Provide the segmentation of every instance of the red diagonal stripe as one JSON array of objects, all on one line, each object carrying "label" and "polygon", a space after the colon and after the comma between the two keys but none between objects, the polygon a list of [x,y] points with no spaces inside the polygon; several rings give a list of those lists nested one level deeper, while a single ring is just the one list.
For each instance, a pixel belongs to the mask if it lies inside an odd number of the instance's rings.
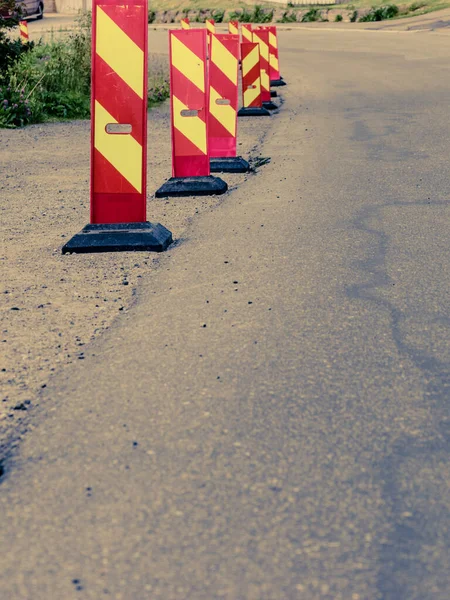
[{"label": "red diagonal stripe", "polygon": [[223,138],[235,138],[235,136],[232,136],[228,130],[218,121],[214,115],[210,114],[209,125],[209,139],[216,137]]},{"label": "red diagonal stripe", "polygon": [[211,61],[210,66],[210,85],[224,98],[230,100],[230,104],[236,111],[238,102],[238,92],[237,85],[234,85],[219,68],[218,66]]},{"label": "red diagonal stripe", "polygon": [[113,194],[120,193],[128,193],[139,194],[136,190],[106,158],[95,148],[93,150],[94,154],[93,158],[95,167],[93,173],[94,173],[93,182],[93,191],[96,193],[109,193]]},{"label": "red diagonal stripe", "polygon": [[132,125],[132,137],[142,146],[144,142],[143,138],[145,109],[143,101],[107,64],[104,60],[95,54],[95,70],[97,82],[95,93],[95,98],[119,123]]},{"label": "red diagonal stripe", "polygon": [[176,156],[205,156],[205,154],[183,134],[177,129],[173,127],[174,144],[175,152]]},{"label": "red diagonal stripe", "polygon": [[206,94],[203,92],[184,75],[172,65],[171,72],[171,93],[190,109],[200,110],[198,116],[201,120],[206,121],[206,108],[205,104],[206,100]]},{"label": "red diagonal stripe", "polygon": [[256,64],[246,75],[244,79],[250,83],[248,84],[253,84],[254,80],[255,82],[258,77],[260,77],[260,65]]}]

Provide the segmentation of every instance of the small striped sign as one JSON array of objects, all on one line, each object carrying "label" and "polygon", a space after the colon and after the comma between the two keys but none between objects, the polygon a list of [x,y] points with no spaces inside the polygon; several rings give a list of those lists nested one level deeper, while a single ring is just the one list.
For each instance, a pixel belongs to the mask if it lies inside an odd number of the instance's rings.
[{"label": "small striped sign", "polygon": [[21,20],[23,21],[19,21],[19,25],[20,37],[22,43],[24,44],[28,42],[29,40],[28,25],[27,21]]}]

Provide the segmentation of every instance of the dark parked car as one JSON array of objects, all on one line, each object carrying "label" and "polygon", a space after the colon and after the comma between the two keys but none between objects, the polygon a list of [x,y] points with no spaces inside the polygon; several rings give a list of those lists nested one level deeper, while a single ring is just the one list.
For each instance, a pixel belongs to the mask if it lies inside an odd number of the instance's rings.
[{"label": "dark parked car", "polygon": [[21,8],[24,17],[33,17],[37,19],[42,19],[44,11],[44,5],[43,0],[22,0],[16,2],[16,5]]},{"label": "dark parked car", "polygon": [[[39,20],[43,18],[44,8],[44,4],[43,0],[16,0],[16,8],[19,13],[21,18],[35,18]],[[0,1],[0,17],[6,18],[10,15],[15,12],[11,7],[12,3],[4,3]]]}]

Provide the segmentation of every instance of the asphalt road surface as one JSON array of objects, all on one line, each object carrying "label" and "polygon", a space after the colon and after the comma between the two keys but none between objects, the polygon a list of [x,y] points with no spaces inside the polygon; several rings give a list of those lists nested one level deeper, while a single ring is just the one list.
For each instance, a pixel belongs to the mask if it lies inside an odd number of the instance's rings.
[{"label": "asphalt road surface", "polygon": [[450,37],[435,32],[403,33],[300,30],[281,34],[281,66],[288,85],[282,91],[283,105],[260,149],[272,161],[223,199],[222,205],[194,221],[187,239],[163,256],[159,270],[141,286],[136,303],[102,338],[87,349],[85,359],[59,373],[45,389],[32,429],[7,467],[0,489],[1,540],[0,580],[1,600],[100,600],[213,600],[448,600],[450,585],[450,341],[450,201]]}]

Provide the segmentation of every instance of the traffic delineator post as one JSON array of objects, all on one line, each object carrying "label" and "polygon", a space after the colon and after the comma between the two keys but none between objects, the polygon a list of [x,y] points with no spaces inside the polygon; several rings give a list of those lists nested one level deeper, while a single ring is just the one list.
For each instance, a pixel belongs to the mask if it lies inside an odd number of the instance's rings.
[{"label": "traffic delineator post", "polygon": [[210,153],[210,166],[212,172],[245,172],[249,170],[249,163],[237,155],[237,125],[238,91],[239,49],[239,35],[225,34],[212,34],[211,41],[209,71],[209,106],[208,137]]},{"label": "traffic delineator post", "polygon": [[208,145],[208,96],[206,54],[206,39],[207,33],[205,29],[192,29],[188,30],[169,30],[170,66],[171,126],[172,136],[172,177],[156,191],[156,197],[203,195],[223,194],[228,190],[227,184],[219,178],[210,175],[210,155]]},{"label": "traffic delineator post", "polygon": [[274,110],[278,108],[271,100],[269,69],[269,32],[266,30],[253,30],[253,42],[259,43],[260,57],[261,83],[261,88],[262,106],[270,110]]},{"label": "traffic delineator post", "polygon": [[285,86],[286,84],[280,73],[279,60],[278,40],[277,33],[277,26],[262,26],[257,29],[267,30],[269,33],[269,68],[270,84],[272,87]]},{"label": "traffic delineator post", "polygon": [[172,241],[172,234],[160,224],[153,224],[146,221],[147,114],[148,0],[128,0],[126,7],[117,0],[93,0],[92,27],[91,156],[91,222],[62,248],[63,253],[80,253],[133,250],[164,251]]},{"label": "traffic delineator post", "polygon": [[235,35],[239,35],[239,22],[237,21],[230,21],[228,24],[228,33],[231,34]]},{"label": "traffic delineator post", "polygon": [[253,42],[252,24],[242,24],[241,30],[242,36],[242,42]]},{"label": "traffic delineator post", "polygon": [[28,43],[29,41],[28,25],[27,21],[23,20],[22,19],[19,23],[20,41],[21,39],[22,44]]},{"label": "traffic delineator post", "polygon": [[191,29],[190,28],[190,22],[189,18],[186,17],[181,19],[181,28],[187,30]]},{"label": "traffic delineator post", "polygon": [[242,92],[243,100],[243,105],[238,112],[238,116],[270,116],[270,112],[262,106],[261,89],[261,76],[260,63],[259,44],[251,42],[243,42],[241,45]]}]

